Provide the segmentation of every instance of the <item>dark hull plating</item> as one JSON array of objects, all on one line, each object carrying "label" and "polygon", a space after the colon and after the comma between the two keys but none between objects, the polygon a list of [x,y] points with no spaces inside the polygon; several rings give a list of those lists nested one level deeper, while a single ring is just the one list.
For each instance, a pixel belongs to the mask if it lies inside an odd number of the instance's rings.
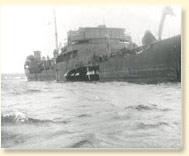
[{"label": "dark hull plating", "polygon": [[181,36],[177,36],[170,39],[165,40],[157,42],[146,47],[144,51],[141,53],[137,55],[129,55],[125,54],[120,56],[118,55],[109,58],[109,60],[100,64],[100,80],[105,80],[103,81],[112,80],[122,80],[140,82],[151,82],[153,83],[167,81],[180,81],[181,79]]}]

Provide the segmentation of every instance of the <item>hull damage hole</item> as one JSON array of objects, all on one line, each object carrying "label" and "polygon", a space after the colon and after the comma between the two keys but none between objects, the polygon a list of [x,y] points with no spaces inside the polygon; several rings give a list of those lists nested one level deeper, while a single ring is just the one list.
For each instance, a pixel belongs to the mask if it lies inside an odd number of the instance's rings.
[{"label": "hull damage hole", "polygon": [[66,74],[65,75],[66,79],[69,81],[99,81],[99,66],[88,66],[86,67],[81,67],[71,70]]}]

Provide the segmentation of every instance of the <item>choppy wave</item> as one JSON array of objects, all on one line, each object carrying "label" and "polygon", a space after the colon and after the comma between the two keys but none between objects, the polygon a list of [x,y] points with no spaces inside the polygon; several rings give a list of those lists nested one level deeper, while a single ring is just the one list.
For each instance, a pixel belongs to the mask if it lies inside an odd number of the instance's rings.
[{"label": "choppy wave", "polygon": [[166,122],[161,122],[155,123],[151,124],[153,123],[149,124],[142,122],[141,122],[136,125],[136,129],[145,129],[156,128],[162,126],[168,126],[170,125]]},{"label": "choppy wave", "polygon": [[165,111],[169,111],[172,109],[166,108],[158,108],[157,105],[144,105],[140,104],[138,105],[125,107],[125,109],[132,109],[140,111],[148,110],[146,111],[153,110]]},{"label": "choppy wave", "polygon": [[42,91],[39,89],[30,89],[24,90],[26,89],[20,90],[22,89],[18,90],[14,90],[11,92],[10,93],[14,95],[27,94],[29,94],[38,93]]},{"label": "choppy wave", "polygon": [[79,148],[86,144],[90,144],[91,143],[90,140],[80,140],[82,141],[77,142],[70,146],[70,148]]},{"label": "choppy wave", "polygon": [[92,115],[86,114],[82,114],[77,116],[80,118],[85,117],[90,117]]},{"label": "choppy wave", "polygon": [[20,89],[16,88],[13,88],[12,90],[11,88],[7,94],[12,95],[17,95],[28,94],[32,94],[41,92],[41,90],[39,89],[26,89],[18,88]]},{"label": "choppy wave", "polygon": [[26,81],[28,79],[24,76],[2,76],[2,78],[1,76],[2,80],[12,80],[13,79],[18,80],[22,80]]},{"label": "choppy wave", "polygon": [[27,89],[25,93],[38,93],[42,91],[38,89]]},{"label": "choppy wave", "polygon": [[32,118],[27,116],[25,113],[21,112],[9,112],[11,113],[3,114],[1,117],[1,123],[4,124],[36,124],[34,125],[41,124],[56,123],[63,123],[65,124],[71,121],[55,121],[51,120],[39,119]]},{"label": "choppy wave", "polygon": [[39,86],[36,85],[38,84],[36,84],[32,86],[31,84],[29,85],[28,86],[28,82],[20,82],[19,80],[19,83],[15,84],[14,81],[2,81],[1,86],[2,84],[1,89],[3,93],[3,95],[15,95],[30,94],[38,93],[42,91],[40,87],[39,89]]},{"label": "choppy wave", "polygon": [[35,119],[28,117],[27,116],[25,113],[21,112],[11,112],[6,114],[5,114],[1,116],[1,120],[2,124],[9,123],[15,123],[13,124],[20,123],[26,123],[30,124],[33,123],[37,123],[52,122],[49,120],[45,120]]}]

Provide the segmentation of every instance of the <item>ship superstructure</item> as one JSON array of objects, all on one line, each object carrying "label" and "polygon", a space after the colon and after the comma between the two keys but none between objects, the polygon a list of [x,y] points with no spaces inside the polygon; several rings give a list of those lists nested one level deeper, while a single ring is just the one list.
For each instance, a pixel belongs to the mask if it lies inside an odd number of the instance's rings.
[{"label": "ship superstructure", "polygon": [[103,25],[96,27],[90,27],[80,28],[76,31],[68,31],[68,38],[67,45],[61,49],[61,53],[57,56],[56,60],[57,66],[56,65],[57,76],[58,76],[57,80],[64,80],[65,78],[71,80],[98,80],[99,64],[98,60],[105,58],[112,53],[124,48],[131,48],[131,37],[125,34],[125,30],[118,28],[107,28]]},{"label": "ship superstructure", "polygon": [[33,56],[29,56],[25,64],[25,69],[28,76],[29,80],[50,80],[54,79],[58,81],[65,80],[86,80],[84,81],[93,80],[99,80],[99,64],[107,59],[109,55],[116,53],[122,49],[131,49],[133,45],[130,35],[125,34],[125,30],[121,28],[108,28],[104,25],[101,25],[97,27],[82,27],[77,30],[73,31],[73,30],[68,32],[67,44],[61,48],[60,53],[55,49],[54,54],[54,58],[52,59],[41,57],[40,51],[35,51]]}]

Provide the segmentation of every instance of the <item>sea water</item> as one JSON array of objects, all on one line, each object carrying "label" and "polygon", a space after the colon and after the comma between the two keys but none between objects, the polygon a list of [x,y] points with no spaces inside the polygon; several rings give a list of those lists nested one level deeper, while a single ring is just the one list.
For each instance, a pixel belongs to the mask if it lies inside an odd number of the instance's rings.
[{"label": "sea water", "polygon": [[60,83],[54,82],[28,82],[24,75],[2,75],[1,90],[1,146],[4,148],[181,148],[182,107],[181,98],[181,83],[144,84],[139,84],[123,82],[64,82]]}]

